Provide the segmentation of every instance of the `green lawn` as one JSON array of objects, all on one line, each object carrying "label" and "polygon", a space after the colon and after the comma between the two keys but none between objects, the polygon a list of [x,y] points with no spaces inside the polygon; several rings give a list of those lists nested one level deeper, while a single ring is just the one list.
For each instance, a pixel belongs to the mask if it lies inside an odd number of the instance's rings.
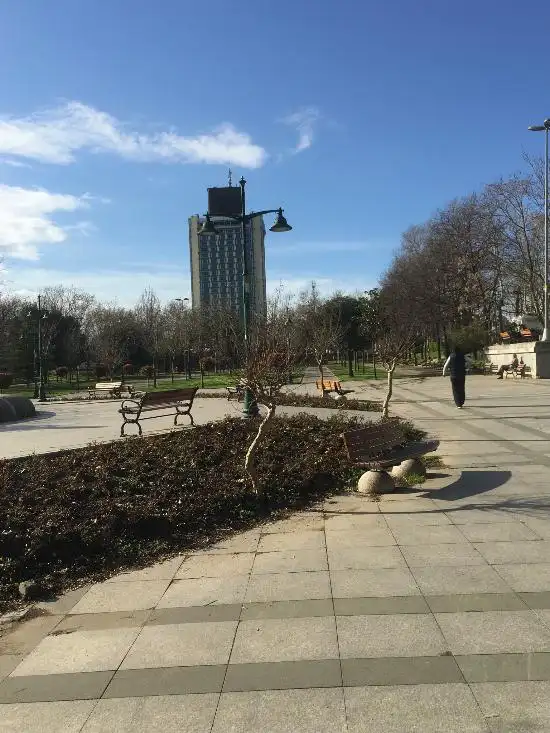
[{"label": "green lawn", "polygon": [[[193,375],[191,380],[184,379],[179,375],[175,378],[173,384],[170,376],[161,375],[157,379],[157,387],[153,389],[153,381],[142,377],[125,379],[126,383],[130,384],[138,391],[164,391],[177,388],[201,386],[200,376]],[[77,392],[76,382],[57,382],[54,377],[46,386],[46,395],[58,397]],[[221,388],[235,384],[239,377],[225,374],[205,375],[204,382],[205,388]],[[23,385],[13,385],[8,389],[3,391],[3,395],[18,395],[32,398],[34,394],[34,385],[27,387]],[[86,393],[89,386],[93,386],[99,381],[110,381],[108,380],[82,380],[80,382],[80,393]],[[120,381],[120,377],[114,377],[112,381]]]},{"label": "green lawn", "polygon": [[[341,366],[339,363],[333,362],[327,365],[333,372],[338,379],[343,382],[351,380],[369,380],[375,378],[372,363],[365,363],[365,371],[363,374],[362,364],[360,363],[357,370],[354,370],[354,376],[349,378],[348,371],[348,366]],[[382,367],[377,364],[377,379],[385,379],[385,372]]]}]

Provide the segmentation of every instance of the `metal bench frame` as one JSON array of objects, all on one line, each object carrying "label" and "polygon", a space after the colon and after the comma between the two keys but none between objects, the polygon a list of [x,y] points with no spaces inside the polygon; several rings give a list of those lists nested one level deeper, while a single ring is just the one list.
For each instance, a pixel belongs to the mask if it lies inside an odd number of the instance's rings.
[{"label": "metal bench frame", "polygon": [[152,419],[158,417],[172,416],[172,412],[143,417],[142,412],[156,412],[171,408],[175,408],[174,426],[178,425],[178,416],[188,416],[192,427],[195,423],[191,411],[194,399],[199,387],[194,387],[162,392],[145,392],[137,399],[130,399],[124,400],[119,411],[123,418],[120,435],[124,438],[126,425],[131,424],[137,425],[140,437],[142,433],[141,420]]},{"label": "metal bench frame", "polygon": [[439,446],[439,440],[406,442],[401,428],[395,417],[388,420],[380,421],[362,429],[346,432],[342,434],[349,459],[358,467],[373,471],[383,471],[410,458],[415,458],[436,450]]}]

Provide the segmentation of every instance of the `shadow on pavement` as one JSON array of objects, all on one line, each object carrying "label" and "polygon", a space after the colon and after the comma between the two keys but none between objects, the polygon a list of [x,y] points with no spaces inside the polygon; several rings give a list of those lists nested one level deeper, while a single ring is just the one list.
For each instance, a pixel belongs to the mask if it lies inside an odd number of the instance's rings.
[{"label": "shadow on pavement", "polygon": [[482,494],[497,488],[508,482],[512,477],[511,471],[498,471],[488,470],[478,471],[472,470],[470,471],[462,472],[460,476],[456,481],[441,489],[428,490],[422,494],[422,498],[428,498],[452,501],[466,498]]}]

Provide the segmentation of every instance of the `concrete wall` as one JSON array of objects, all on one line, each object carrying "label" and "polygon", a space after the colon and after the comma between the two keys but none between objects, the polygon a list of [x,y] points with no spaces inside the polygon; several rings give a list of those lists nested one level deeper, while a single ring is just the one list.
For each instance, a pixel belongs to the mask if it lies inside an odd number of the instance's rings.
[{"label": "concrete wall", "polygon": [[545,343],[540,342],[531,342],[511,344],[494,345],[486,348],[485,352],[487,360],[498,366],[511,364],[514,352],[517,355],[518,359],[522,358],[527,367],[531,368],[531,375],[536,378],[550,378],[550,343]]}]

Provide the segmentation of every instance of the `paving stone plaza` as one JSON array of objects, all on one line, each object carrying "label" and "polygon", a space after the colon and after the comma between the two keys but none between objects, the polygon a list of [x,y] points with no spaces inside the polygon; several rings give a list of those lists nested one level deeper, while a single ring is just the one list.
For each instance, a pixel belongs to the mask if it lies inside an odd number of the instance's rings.
[{"label": "paving stone plaza", "polygon": [[[7,629],[0,638],[0,731],[32,733],[182,733],[344,733],[489,733],[550,731],[550,382],[470,377],[465,409],[459,412],[452,404],[448,379],[397,379],[392,410],[441,440],[440,455],[445,465],[419,489],[387,495],[378,502],[356,495],[336,496],[313,509],[235,536],[212,547],[68,593],[56,601],[39,604],[41,615]],[[47,404],[44,415],[22,424],[0,427],[2,457],[69,447],[117,437],[120,423],[116,402]],[[198,423],[237,413],[233,402],[199,399],[194,413]],[[384,386],[355,383],[356,397],[381,399]],[[170,427],[157,420],[143,432]]]}]

